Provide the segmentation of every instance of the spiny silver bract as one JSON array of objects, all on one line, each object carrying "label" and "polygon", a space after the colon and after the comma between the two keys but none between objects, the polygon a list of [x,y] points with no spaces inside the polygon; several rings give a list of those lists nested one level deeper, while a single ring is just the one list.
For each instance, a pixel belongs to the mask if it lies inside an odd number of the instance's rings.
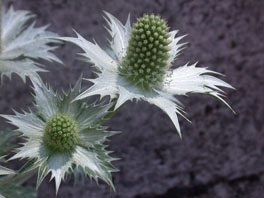
[{"label": "spiny silver bract", "polygon": [[118,170],[110,163],[117,158],[109,156],[110,151],[106,150],[105,142],[107,138],[118,133],[113,131],[106,131],[106,127],[101,126],[113,103],[105,105],[101,104],[95,104],[87,105],[86,100],[73,101],[75,97],[81,93],[81,78],[76,84],[68,93],[64,93],[63,97],[58,96],[52,89],[48,87],[39,79],[32,80],[34,91],[36,113],[31,111],[21,113],[15,112],[15,115],[1,115],[5,118],[12,124],[18,128],[17,131],[21,132],[26,140],[22,147],[18,148],[16,154],[10,159],[28,159],[27,168],[22,171],[26,172],[34,169],[38,169],[38,173],[37,188],[46,176],[51,172],[51,179],[55,177],[56,189],[57,193],[62,180],[66,175],[72,173],[81,173],[92,178],[96,181],[100,178],[108,184],[114,189],[111,173]]},{"label": "spiny silver bract", "polygon": [[152,15],[145,15],[142,17],[137,19],[137,21],[132,27],[132,29],[127,50],[127,53],[120,65],[120,70],[122,75],[130,81],[136,85],[144,89],[150,90],[160,85],[163,81],[167,69],[169,57],[169,53],[168,53],[170,49],[169,45],[171,41],[167,39],[170,37],[169,32],[168,33],[169,28],[166,23],[166,21],[162,19],[158,16]]}]

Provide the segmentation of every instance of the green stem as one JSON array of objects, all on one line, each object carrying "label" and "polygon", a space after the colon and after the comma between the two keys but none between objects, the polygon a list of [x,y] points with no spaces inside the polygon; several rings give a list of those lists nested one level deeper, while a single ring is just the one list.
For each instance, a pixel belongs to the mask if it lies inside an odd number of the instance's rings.
[{"label": "green stem", "polygon": [[128,102],[129,101],[127,101],[118,108],[119,109],[114,110],[116,103],[117,99],[113,99],[111,102],[113,103],[113,106],[109,109],[109,113],[105,116],[105,119],[108,120],[116,113],[124,107]]},{"label": "green stem", "polygon": [[20,174],[12,174],[7,176],[1,180],[0,181],[0,186],[3,185],[13,182],[14,182],[18,181],[17,182],[22,184],[23,183],[29,178],[35,174],[37,172],[38,168],[34,168],[36,169],[33,169],[27,172]]}]

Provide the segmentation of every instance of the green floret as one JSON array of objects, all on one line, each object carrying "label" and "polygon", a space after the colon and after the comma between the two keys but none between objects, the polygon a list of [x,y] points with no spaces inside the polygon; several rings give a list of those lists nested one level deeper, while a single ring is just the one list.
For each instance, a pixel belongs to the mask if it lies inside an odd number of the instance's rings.
[{"label": "green floret", "polygon": [[79,140],[79,129],[75,120],[69,116],[67,115],[62,114],[58,114],[50,118],[47,122],[44,131],[44,141],[47,147],[52,150],[56,152],[59,152],[72,151],[75,147]]},{"label": "green floret", "polygon": [[122,61],[120,68],[121,73],[131,82],[147,90],[157,87],[163,80],[167,67],[168,67],[169,53],[170,48],[169,47],[170,42],[168,38],[170,37],[169,32],[168,33],[169,28],[166,23],[166,21],[162,19],[158,16],[152,15],[145,15],[137,20],[137,22],[133,25],[126,56]]}]

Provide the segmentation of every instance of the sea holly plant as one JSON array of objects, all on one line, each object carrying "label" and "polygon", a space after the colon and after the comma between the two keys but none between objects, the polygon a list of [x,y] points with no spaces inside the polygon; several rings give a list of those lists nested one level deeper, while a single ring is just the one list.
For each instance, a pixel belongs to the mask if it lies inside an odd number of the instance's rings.
[{"label": "sea holly plant", "polygon": [[229,104],[222,98],[224,93],[219,87],[234,88],[230,85],[212,75],[221,75],[218,73],[204,68],[196,67],[197,63],[190,65],[187,64],[175,69],[171,69],[172,64],[182,50],[185,43],[179,44],[179,42],[184,36],[177,37],[178,30],[170,31],[166,21],[159,16],[153,14],[140,17],[131,27],[129,16],[125,25],[109,13],[105,12],[107,22],[109,26],[108,30],[112,38],[110,42],[110,53],[105,51],[96,44],[88,41],[76,32],[78,38],[68,37],[63,37],[59,39],[76,44],[85,51],[81,54],[86,58],[86,61],[91,63],[100,71],[97,72],[98,78],[94,79],[87,79],[95,84],[79,95],[75,100],[86,98],[93,95],[99,95],[102,97],[109,95],[112,100],[116,100],[115,110],[122,106],[125,102],[134,99],[139,100],[143,100],[155,105],[161,109],[170,117],[181,137],[181,133],[177,115],[178,114],[184,117],[184,113],[182,105],[173,95],[186,95],[189,93],[200,93],[210,95],[224,103],[233,111]]},{"label": "sea holly plant", "polygon": [[[50,39],[50,37],[58,37],[58,35],[54,33],[50,32],[46,30],[48,26],[39,27],[35,28],[35,22],[29,24],[30,19],[36,17],[28,11],[14,11],[13,7],[11,7],[6,11],[1,6],[0,22],[1,20],[0,29],[0,72],[2,81],[4,76],[11,78],[11,74],[15,73],[20,76],[23,80],[25,82],[26,77],[37,76],[39,72],[44,72],[46,71],[40,64],[36,62],[37,59],[41,59],[63,63],[55,55],[50,52],[56,48],[55,46],[51,46],[48,44],[58,43],[58,41]],[[1,0],[0,5],[3,1]]]},{"label": "sea holly plant", "polygon": [[111,103],[106,105],[99,104],[99,105],[94,104],[88,105],[85,100],[71,101],[80,94],[81,88],[81,79],[76,84],[68,93],[64,93],[62,97],[58,96],[51,88],[44,84],[41,80],[33,81],[36,113],[32,111],[20,113],[15,112],[15,115],[1,115],[12,124],[18,128],[17,131],[21,132],[26,141],[22,147],[18,148],[17,153],[10,159],[28,159],[30,165],[24,171],[34,170],[38,170],[37,188],[46,176],[51,172],[51,179],[54,178],[56,185],[56,192],[58,192],[59,186],[66,175],[77,171],[81,171],[86,175],[96,180],[101,179],[114,188],[111,177],[111,173],[117,170],[111,163],[115,158],[108,156],[110,152],[106,150],[106,145],[102,144],[108,139],[107,138],[119,132],[107,131],[105,127],[101,125],[109,111],[112,105]]}]

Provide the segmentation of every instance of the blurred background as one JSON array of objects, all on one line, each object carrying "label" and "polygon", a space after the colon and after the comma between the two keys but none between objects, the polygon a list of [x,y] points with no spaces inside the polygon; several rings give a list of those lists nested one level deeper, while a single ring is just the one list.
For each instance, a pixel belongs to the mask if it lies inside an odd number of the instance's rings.
[{"label": "blurred background", "polygon": [[[222,79],[234,86],[237,90],[227,90],[228,101],[237,112],[236,116],[224,105],[210,97],[193,94],[188,97],[179,97],[184,105],[192,125],[180,117],[183,139],[180,139],[171,121],[161,110],[145,102],[129,103],[107,123],[111,130],[120,130],[124,132],[111,138],[109,149],[116,151],[111,155],[122,159],[113,163],[121,171],[113,174],[116,193],[112,192],[108,186],[101,181],[98,185],[94,182],[87,179],[85,186],[74,186],[72,177],[61,185],[58,197],[63,198],[195,198],[264,198],[264,129],[263,125],[264,111],[264,4],[264,0],[224,0],[220,1],[210,0],[95,0],[5,0],[6,6],[13,5],[15,9],[29,10],[36,14],[38,26],[50,24],[49,30],[57,33],[62,36],[75,36],[72,27],[88,40],[94,39],[103,47],[108,45],[107,40],[109,36],[104,28],[106,24],[103,18],[103,10],[110,12],[124,23],[130,12],[132,22],[145,13],[155,13],[167,20],[171,30],[178,29],[180,35],[189,34],[182,42],[189,42],[183,53],[174,64],[175,68],[188,62],[192,63],[199,61],[199,65],[227,75]],[[67,89],[70,83],[74,84],[82,72],[86,78],[95,77],[88,65],[76,59],[76,53],[81,52],[79,48],[71,44],[62,44],[55,52],[64,62],[65,66],[55,63],[43,62],[51,72],[41,74],[44,80],[51,84],[55,89]],[[25,109],[33,106],[29,80],[26,86],[19,77],[13,75],[12,82],[6,79],[0,89],[0,114],[12,114],[11,108],[18,110]],[[46,178],[38,192],[39,198],[55,197],[54,183]],[[37,177],[33,177],[26,185],[34,186]],[[10,126],[1,121],[1,128]],[[21,164],[17,162],[12,162],[18,169]]]}]

